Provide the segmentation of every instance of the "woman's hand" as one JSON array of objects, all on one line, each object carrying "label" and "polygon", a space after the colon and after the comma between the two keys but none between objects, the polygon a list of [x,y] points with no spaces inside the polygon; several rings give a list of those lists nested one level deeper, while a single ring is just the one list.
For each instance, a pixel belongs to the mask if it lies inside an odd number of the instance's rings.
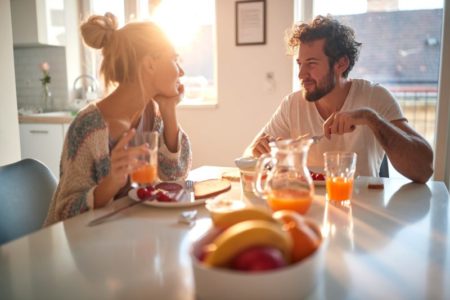
[{"label": "woman's hand", "polygon": [[124,186],[127,182],[129,174],[143,163],[143,162],[138,159],[140,156],[149,154],[149,149],[147,143],[136,147],[129,147],[128,145],[131,140],[136,134],[135,129],[132,129],[124,133],[124,134],[111,152],[111,166],[109,176],[111,181],[116,184],[119,189]]},{"label": "woman's hand", "polygon": [[159,95],[155,96],[154,100],[158,103],[159,108],[162,114],[168,109],[174,109],[182,99],[184,96],[184,85],[180,84],[178,88],[178,94],[171,96]]}]

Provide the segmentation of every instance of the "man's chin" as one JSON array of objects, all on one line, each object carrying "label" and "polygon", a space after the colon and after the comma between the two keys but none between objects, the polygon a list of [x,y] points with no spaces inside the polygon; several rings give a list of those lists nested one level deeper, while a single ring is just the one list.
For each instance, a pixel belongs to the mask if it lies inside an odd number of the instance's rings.
[{"label": "man's chin", "polygon": [[320,100],[322,97],[323,96],[316,93],[312,92],[308,92],[304,90],[303,91],[303,97],[309,102],[314,102]]}]

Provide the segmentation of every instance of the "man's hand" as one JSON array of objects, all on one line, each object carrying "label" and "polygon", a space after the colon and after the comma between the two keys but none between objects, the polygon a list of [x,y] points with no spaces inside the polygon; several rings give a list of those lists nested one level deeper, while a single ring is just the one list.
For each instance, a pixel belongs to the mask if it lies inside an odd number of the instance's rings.
[{"label": "man's hand", "polygon": [[369,116],[375,114],[375,112],[368,108],[362,108],[351,111],[335,112],[324,122],[323,127],[323,131],[325,136],[329,139],[332,134],[337,134],[342,135],[342,134],[354,131],[357,125],[364,125],[368,124],[368,120]]},{"label": "man's hand", "polygon": [[253,157],[259,157],[263,154],[268,153],[270,152],[270,148],[269,143],[275,140],[275,138],[263,133],[260,137],[256,139],[251,148]]}]

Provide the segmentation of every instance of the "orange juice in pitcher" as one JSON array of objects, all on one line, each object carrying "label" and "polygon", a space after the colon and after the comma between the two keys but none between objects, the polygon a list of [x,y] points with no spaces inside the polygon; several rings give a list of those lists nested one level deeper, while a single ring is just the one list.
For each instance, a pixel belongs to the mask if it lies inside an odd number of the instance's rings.
[{"label": "orange juice in pitcher", "polygon": [[[309,171],[306,165],[307,154],[312,141],[309,139],[302,139],[300,140],[284,140],[270,143],[271,147],[271,153],[263,155],[258,159],[256,169],[256,178],[254,182],[254,191],[257,196],[266,200],[267,204],[273,211],[285,209],[289,209],[304,214],[308,211],[312,203],[314,192],[314,185]],[[262,179],[266,176],[265,180]]]},{"label": "orange juice in pitcher", "polygon": [[308,210],[312,203],[313,197],[310,191],[305,189],[281,189],[279,190],[272,190],[267,196],[267,201],[269,205],[273,211],[282,210],[293,210],[301,214],[305,214]]}]

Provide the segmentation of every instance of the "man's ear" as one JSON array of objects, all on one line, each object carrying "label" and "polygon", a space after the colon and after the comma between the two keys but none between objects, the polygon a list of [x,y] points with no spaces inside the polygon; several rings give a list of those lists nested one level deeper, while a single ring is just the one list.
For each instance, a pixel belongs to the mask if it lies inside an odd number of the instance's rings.
[{"label": "man's ear", "polygon": [[347,56],[342,56],[344,57],[339,58],[335,64],[335,72],[339,74],[342,74],[348,69],[349,65],[349,60]]}]

